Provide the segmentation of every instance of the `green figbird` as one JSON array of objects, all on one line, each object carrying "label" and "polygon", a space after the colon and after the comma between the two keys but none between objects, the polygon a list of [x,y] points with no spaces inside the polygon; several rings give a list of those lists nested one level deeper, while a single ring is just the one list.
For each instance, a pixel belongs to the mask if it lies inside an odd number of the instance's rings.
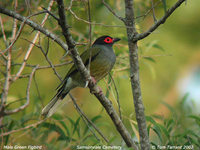
[{"label": "green figbird", "polygon": [[[121,39],[117,38],[113,38],[105,35],[100,37],[96,39],[91,48],[82,53],[81,58],[87,69],[90,61],[90,74],[92,77],[96,82],[102,79],[103,78],[110,72],[114,65],[116,60],[116,56],[114,52],[112,47],[114,43],[119,41]],[[63,80],[58,87],[57,93],[51,100],[43,109],[41,114],[45,117],[50,117],[54,112],[57,106],[72,89],[78,87],[86,87],[87,85],[80,73],[77,69],[75,65],[73,65]]]}]

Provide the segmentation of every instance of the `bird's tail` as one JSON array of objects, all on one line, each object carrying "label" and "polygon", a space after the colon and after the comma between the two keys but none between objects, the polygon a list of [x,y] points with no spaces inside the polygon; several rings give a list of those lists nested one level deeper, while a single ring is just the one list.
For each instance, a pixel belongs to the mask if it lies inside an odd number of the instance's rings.
[{"label": "bird's tail", "polygon": [[59,103],[60,99],[59,97],[55,96],[54,97],[42,110],[42,116],[46,118],[49,117],[53,114],[52,111],[53,110],[55,110],[56,103]]},{"label": "bird's tail", "polygon": [[43,109],[42,112],[42,116],[46,118],[49,117],[57,110],[58,106],[62,106],[60,105],[64,103],[61,103],[66,95],[68,94],[70,90],[74,88],[76,86],[73,83],[71,78],[66,78],[59,86],[59,90],[58,88],[57,93],[51,100]]},{"label": "bird's tail", "polygon": [[[59,106],[61,106],[62,103],[60,102],[63,102],[63,98],[65,97],[60,97],[57,93],[52,99],[42,110],[42,111],[41,115],[45,118],[47,118],[53,115],[56,111]],[[67,95],[67,93],[64,94]]]}]

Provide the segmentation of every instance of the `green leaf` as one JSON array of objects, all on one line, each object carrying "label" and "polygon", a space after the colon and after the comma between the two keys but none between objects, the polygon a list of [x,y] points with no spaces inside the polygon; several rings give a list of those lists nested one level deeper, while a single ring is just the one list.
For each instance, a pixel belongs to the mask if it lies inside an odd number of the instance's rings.
[{"label": "green leaf", "polygon": [[161,143],[163,143],[163,141],[161,131],[159,127],[158,126],[154,126],[153,128],[152,126],[153,131],[156,133]]},{"label": "green leaf", "polygon": [[166,50],[164,48],[159,45],[155,43],[153,46],[153,47],[158,49],[164,52]]},{"label": "green leaf", "polygon": [[148,68],[150,71],[151,75],[153,79],[156,79],[156,72],[152,64],[145,62],[143,62]]},{"label": "green leaf", "polygon": [[[14,126],[14,121],[12,119],[11,122],[9,124],[8,128],[7,128],[9,132]],[[9,141],[10,133],[7,137],[6,135],[5,142],[4,144],[7,145],[8,143],[8,139]]]},{"label": "green leaf", "polygon": [[100,115],[98,115],[94,117],[90,120],[93,122],[93,123],[97,121],[99,119],[103,117]]},{"label": "green leaf", "polygon": [[66,118],[70,121],[71,127],[74,127],[75,122],[69,117],[67,115]]},{"label": "green leaf", "polygon": [[152,118],[154,117],[148,116],[146,116],[146,121],[148,121],[152,123],[153,125],[157,125],[156,121]]},{"label": "green leaf", "polygon": [[80,138],[80,127],[79,126],[80,118],[79,116],[74,125],[73,133],[73,135],[76,131],[77,133]]},{"label": "green leaf", "polygon": [[41,126],[49,129],[50,132],[53,131],[57,132],[60,136],[59,138],[62,139],[64,139],[68,141],[69,139],[65,134],[65,133],[58,125],[50,123],[44,122]]},{"label": "green leaf", "polygon": [[155,40],[151,42],[146,44],[146,47],[145,52],[148,52],[151,48],[155,48],[164,52],[165,50],[163,47],[158,44],[157,45],[158,41],[156,40]]},{"label": "green leaf", "polygon": [[167,129],[168,127],[168,132],[172,131],[171,130],[170,126],[171,127],[173,127],[174,123],[175,123],[173,119],[170,119],[166,124]]},{"label": "green leaf", "polygon": [[194,119],[198,125],[199,127],[200,125],[200,117],[195,115],[190,115],[187,117]]},{"label": "green leaf", "polygon": [[170,111],[170,112],[175,113],[175,112],[174,108],[167,103],[163,101],[161,103],[167,107]]},{"label": "green leaf", "polygon": [[147,128],[148,134],[149,135],[150,134],[151,124],[149,124]]},{"label": "green leaf", "polygon": [[154,63],[156,63],[156,61],[151,57],[142,57],[145,59]]},{"label": "green leaf", "polygon": [[66,127],[66,123],[63,121],[61,120],[63,120],[63,116],[62,116],[59,114],[54,114],[52,117],[57,120],[58,120],[58,121],[66,131],[67,135],[70,136],[70,132],[67,126]]},{"label": "green leaf", "polygon": [[170,136],[170,135],[168,131],[163,125],[159,124],[157,124],[162,131],[169,140]]},{"label": "green leaf", "polygon": [[66,131],[67,135],[70,136],[70,132],[64,121],[59,121],[59,123],[63,126]]},{"label": "green leaf", "polygon": [[183,97],[180,102],[181,106],[185,106],[184,105],[189,96],[189,93],[186,93]]}]

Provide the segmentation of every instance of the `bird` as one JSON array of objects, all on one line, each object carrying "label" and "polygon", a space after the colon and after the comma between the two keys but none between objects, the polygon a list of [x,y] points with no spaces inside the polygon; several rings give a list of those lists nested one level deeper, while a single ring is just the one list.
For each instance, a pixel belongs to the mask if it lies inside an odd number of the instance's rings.
[{"label": "bird", "polygon": [[[105,35],[96,39],[90,48],[81,54],[81,58],[86,68],[90,67],[89,70],[91,76],[93,80],[93,81],[97,82],[106,76],[112,69],[114,65],[116,60],[116,56],[112,48],[114,44],[115,43],[121,40],[120,38],[112,38],[111,36]],[[71,90],[77,87],[86,87],[87,83],[86,82],[77,69],[75,65],[73,65],[68,72],[57,88],[57,92],[53,98],[50,101],[43,109],[41,115],[46,118],[51,116],[54,113],[57,106],[65,97],[70,91]]]}]

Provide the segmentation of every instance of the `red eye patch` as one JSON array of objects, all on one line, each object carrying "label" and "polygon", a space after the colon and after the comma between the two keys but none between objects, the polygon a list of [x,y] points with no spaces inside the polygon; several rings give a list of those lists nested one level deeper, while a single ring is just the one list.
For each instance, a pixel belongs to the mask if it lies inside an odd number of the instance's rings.
[{"label": "red eye patch", "polygon": [[105,43],[113,43],[113,39],[109,37],[106,37],[104,40]]}]

